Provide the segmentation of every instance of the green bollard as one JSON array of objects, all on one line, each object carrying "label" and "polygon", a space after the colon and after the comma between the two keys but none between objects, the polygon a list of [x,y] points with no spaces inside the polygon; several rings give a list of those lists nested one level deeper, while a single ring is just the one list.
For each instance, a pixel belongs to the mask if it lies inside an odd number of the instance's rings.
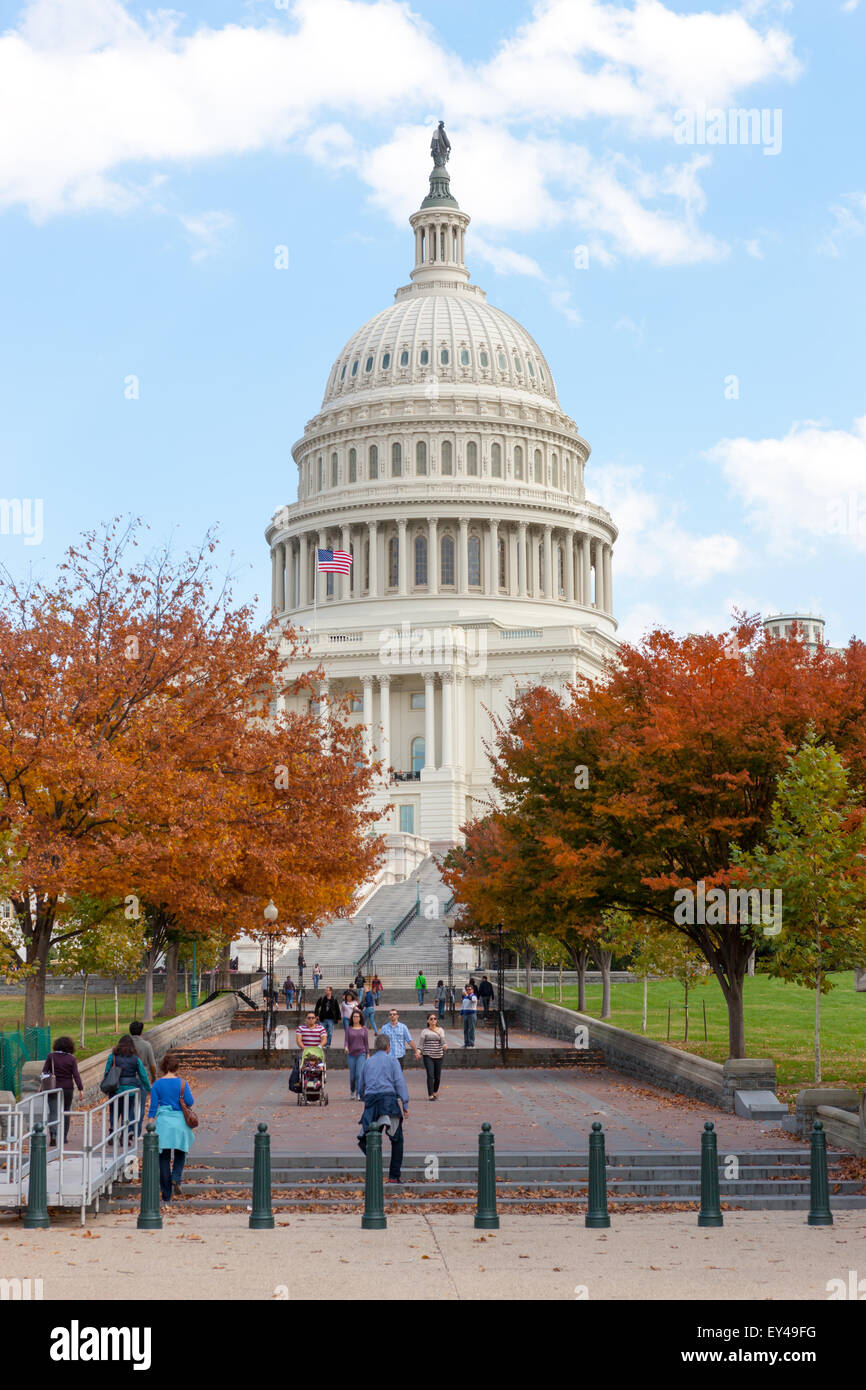
[{"label": "green bollard", "polygon": [[137,1225],[137,1229],[162,1229],[163,1224],[160,1207],[159,1170],[159,1146],[154,1121],[147,1124],[142,1146],[140,1194],[140,1209]]},{"label": "green bollard", "polygon": [[253,1198],[251,1214],[249,1220],[249,1228],[257,1230],[274,1229],[275,1225],[271,1203],[270,1137],[265,1123],[260,1122],[257,1127],[254,1144]]},{"label": "green bollard", "polygon": [[382,1170],[382,1134],[380,1128],[371,1128],[366,1137],[365,1188],[365,1202],[361,1225],[362,1229],[373,1230],[386,1229],[387,1223],[384,1208],[383,1177]]},{"label": "green bollard", "polygon": [[721,1227],[723,1223],[720,1201],[718,1169],[717,1138],[712,1121],[704,1124],[704,1131],[701,1137],[701,1193],[698,1223],[699,1227]]},{"label": "green bollard", "polygon": [[474,1228],[498,1230],[500,1225],[496,1207],[496,1186],[494,1140],[490,1123],[484,1122],[479,1137],[477,1206],[474,1222]]},{"label": "green bollard", "polygon": [[822,1121],[816,1120],[813,1125],[811,1137],[810,1190],[810,1209],[806,1223],[812,1226],[825,1226],[834,1224],[829,1204],[829,1198],[826,1137]]},{"label": "green bollard", "polygon": [[28,1229],[44,1229],[50,1226],[47,1204],[47,1161],[46,1138],[44,1126],[41,1122],[37,1122],[34,1127],[30,1145],[30,1161],[27,1203],[22,1225]]},{"label": "green bollard", "polygon": [[610,1219],[607,1208],[605,1142],[601,1123],[597,1121],[592,1123],[592,1131],[589,1141],[589,1181],[588,1206],[585,1222],[586,1227],[596,1229],[610,1227]]}]

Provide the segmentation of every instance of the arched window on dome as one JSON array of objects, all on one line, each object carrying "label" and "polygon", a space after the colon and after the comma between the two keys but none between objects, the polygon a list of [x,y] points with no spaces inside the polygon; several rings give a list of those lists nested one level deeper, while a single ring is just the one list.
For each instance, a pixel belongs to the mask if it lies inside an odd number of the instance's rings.
[{"label": "arched window on dome", "polygon": [[331,456],[331,487],[336,487],[338,484],[338,456],[336,452],[333,452]]},{"label": "arched window on dome", "polygon": [[418,534],[414,542],[414,582],[417,587],[422,587],[428,585],[428,550],[427,537]]},{"label": "arched window on dome", "polygon": [[514,463],[514,478],[522,481],[524,477],[523,458],[523,451],[521,445],[516,445],[514,449],[513,461]]},{"label": "arched window on dome", "polygon": [[357,452],[355,448],[350,448],[348,457],[349,477],[349,483],[357,483]]},{"label": "arched window on dome", "polygon": [[467,561],[468,583],[470,587],[481,587],[481,544],[479,536],[475,534],[471,534],[468,539]]},{"label": "arched window on dome", "polygon": [[478,476],[478,457],[477,444],[473,441],[468,441],[466,448],[466,470],[468,476]]},{"label": "arched window on dome", "polygon": [[561,544],[557,546],[557,589],[558,593],[561,597],[565,597],[565,553],[564,548]]},{"label": "arched window on dome", "polygon": [[440,364],[447,367],[450,363],[450,353],[448,347],[442,347],[440,350]]},{"label": "arched window on dome", "polygon": [[402,476],[402,448],[400,442],[393,442],[391,449],[391,473],[393,477]]},{"label": "arched window on dome", "polygon": [[485,350],[481,350],[479,354],[479,363],[482,368],[487,369],[489,366],[489,355]]},{"label": "arched window on dome", "polygon": [[409,351],[405,349],[401,351],[399,362],[400,367],[408,367],[409,363]]},{"label": "arched window on dome", "polygon": [[443,475],[453,475],[453,448],[450,440],[443,440],[441,447],[441,471]]},{"label": "arched window on dome", "polygon": [[372,372],[374,361],[374,357],[371,353],[368,357],[365,364],[365,372],[368,373]]},{"label": "arched window on dome", "polygon": [[521,375],[522,371],[522,363],[520,359],[516,353],[515,353],[513,357],[515,372]]},{"label": "arched window on dome", "polygon": [[498,583],[500,590],[507,590],[507,560],[506,541],[501,537],[498,541]]},{"label": "arched window on dome", "polygon": [[500,443],[494,442],[491,447],[491,473],[493,477],[502,477],[502,453]]},{"label": "arched window on dome", "polygon": [[454,539],[451,535],[447,534],[441,537],[440,546],[440,587],[455,587],[455,544]]},{"label": "arched window on dome", "polygon": [[359,360],[357,359],[352,363],[351,374],[353,378],[357,375],[359,364]]},{"label": "arched window on dome", "polygon": [[345,378],[347,367],[347,363],[344,363],[340,374],[340,381],[342,382]]},{"label": "arched window on dome", "polygon": [[389,588],[395,589],[399,587],[399,541],[397,536],[392,536],[388,542],[388,580]]},{"label": "arched window on dome", "polygon": [[540,449],[536,449],[534,456],[535,482],[540,484],[544,482],[543,471],[543,461],[542,454]]},{"label": "arched window on dome", "polygon": [[419,355],[419,362],[421,366],[425,366],[429,364],[429,350],[426,348],[421,348]]},{"label": "arched window on dome", "polygon": [[505,354],[501,350],[498,354],[497,360],[499,369],[504,372],[507,368],[507,360]]},{"label": "arched window on dome", "polygon": [[460,351],[460,365],[468,367],[470,364],[470,354],[468,349],[464,347]]},{"label": "arched window on dome", "polygon": [[559,469],[558,456],[556,452],[553,452],[551,456],[552,485],[555,489],[559,487]]},{"label": "arched window on dome", "polygon": [[368,460],[368,479],[373,480],[378,479],[378,447],[374,444],[369,447]]},{"label": "arched window on dome", "polygon": [[535,374],[534,364],[531,358],[527,358],[527,365],[530,376],[534,378]]},{"label": "arched window on dome", "polygon": [[416,444],[416,476],[426,476],[427,472],[427,446],[425,441],[418,440]]},{"label": "arched window on dome", "polygon": [[323,461],[322,456],[319,456],[317,460],[317,490],[320,491],[323,489]]},{"label": "arched window on dome", "polygon": [[391,353],[388,351],[383,354],[381,365],[382,370],[386,370],[390,368],[391,362]]},{"label": "arched window on dome", "polygon": [[411,740],[411,769],[413,773],[419,773],[426,766],[425,745],[425,738],[422,736],[417,736]]}]

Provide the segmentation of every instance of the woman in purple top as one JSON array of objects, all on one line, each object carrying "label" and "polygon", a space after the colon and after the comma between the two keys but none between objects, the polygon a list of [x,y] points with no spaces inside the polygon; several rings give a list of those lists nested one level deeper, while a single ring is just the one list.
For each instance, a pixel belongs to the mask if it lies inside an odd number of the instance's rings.
[{"label": "woman in purple top", "polygon": [[356,1006],[347,1022],[345,1050],[347,1055],[350,1085],[350,1099],[354,1098],[361,1099],[360,1090],[364,1069],[369,1052],[368,1028],[364,1025],[362,1011]]},{"label": "woman in purple top", "polygon": [[[64,1118],[64,1144],[68,1138],[74,1087],[78,1087],[79,1095],[83,1094],[83,1086],[75,1057],[75,1043],[71,1037],[61,1036],[55,1040],[54,1049],[49,1053],[45,1062],[42,1077],[43,1081],[49,1079],[53,1071],[57,1086],[62,1091]],[[58,1116],[58,1097],[53,1095],[50,1102],[49,1147],[57,1143]]]}]

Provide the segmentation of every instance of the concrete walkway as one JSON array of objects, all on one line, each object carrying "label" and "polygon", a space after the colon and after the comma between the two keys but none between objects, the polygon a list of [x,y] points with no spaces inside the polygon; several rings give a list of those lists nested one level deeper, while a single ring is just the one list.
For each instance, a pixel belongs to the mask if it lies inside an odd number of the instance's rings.
[{"label": "concrete walkway", "polygon": [[[632,1085],[620,1075],[601,1067],[590,1071],[497,1069],[489,1071],[447,1070],[447,1060],[438,1101],[428,1103],[424,1070],[415,1062],[405,1068],[411,1103],[405,1130],[407,1153],[475,1153],[482,1122],[493,1124],[497,1152],[585,1152],[593,1120],[603,1123],[609,1152],[698,1150],[704,1121],[711,1118],[716,1124],[720,1154],[742,1149],[803,1149],[803,1142],[766,1124],[749,1121],[652,1087]],[[288,1071],[213,1070],[189,1073],[200,1122],[193,1153],[215,1155],[250,1154],[257,1122],[264,1121],[270,1127],[272,1153],[355,1154],[361,1106],[348,1097],[348,1072],[330,1072],[328,1108],[298,1107],[288,1089]]]},{"label": "concrete walkway", "polygon": [[[274,1231],[251,1232],[244,1215],[215,1215],[205,1219],[168,1214],[162,1232],[137,1232],[133,1214],[97,1218],[83,1234],[70,1216],[58,1218],[50,1230],[27,1232],[9,1218],[0,1219],[0,1262],[5,1278],[43,1278],[45,1300],[180,1300],[367,1300],[386,1290],[404,1300],[659,1300],[777,1299],[826,1300],[829,1279],[848,1281],[851,1269],[865,1274],[866,1212],[839,1213],[832,1228],[809,1228],[802,1213],[727,1213],[722,1230],[700,1230],[693,1213],[637,1214],[614,1218],[610,1231],[587,1231],[581,1216],[503,1216],[500,1232],[476,1232],[468,1215],[395,1215],[384,1232],[363,1232],[358,1215],[302,1215],[279,1219]],[[700,1321],[712,1324],[709,1308]]]}]

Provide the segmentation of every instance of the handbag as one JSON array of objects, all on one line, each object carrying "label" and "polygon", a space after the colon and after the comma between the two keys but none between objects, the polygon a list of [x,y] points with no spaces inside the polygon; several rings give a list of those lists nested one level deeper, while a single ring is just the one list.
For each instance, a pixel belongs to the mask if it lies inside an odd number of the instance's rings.
[{"label": "handbag", "polygon": [[46,1063],[46,1067],[50,1062],[50,1070],[42,1074],[40,1090],[44,1092],[58,1089],[53,1060],[53,1053],[50,1053]]},{"label": "handbag", "polygon": [[100,1084],[100,1090],[108,1096],[114,1096],[117,1092],[120,1084],[121,1076],[120,1068],[115,1060]]},{"label": "handbag", "polygon": [[180,1105],[185,1121],[190,1129],[195,1129],[199,1124],[199,1120],[194,1110],[185,1102],[184,1095],[186,1084],[184,1080],[180,1079]]}]

